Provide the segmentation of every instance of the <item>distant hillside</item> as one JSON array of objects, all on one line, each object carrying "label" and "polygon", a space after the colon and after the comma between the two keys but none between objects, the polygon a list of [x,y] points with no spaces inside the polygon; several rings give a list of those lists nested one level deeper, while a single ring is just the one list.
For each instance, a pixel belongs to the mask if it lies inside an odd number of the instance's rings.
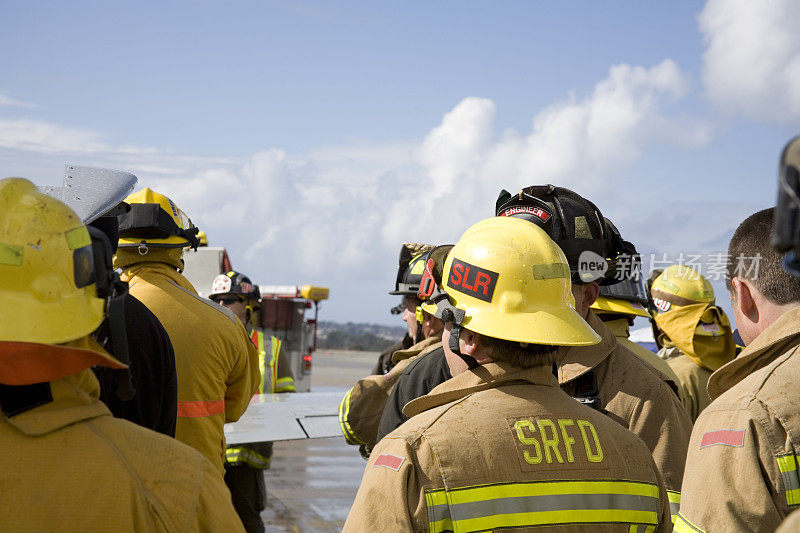
[{"label": "distant hillside", "polygon": [[375,324],[357,323],[348,322],[343,324],[334,322],[320,321],[318,325],[317,338],[317,344],[318,348],[372,351],[381,351],[402,339],[408,329],[403,326],[388,326]]}]

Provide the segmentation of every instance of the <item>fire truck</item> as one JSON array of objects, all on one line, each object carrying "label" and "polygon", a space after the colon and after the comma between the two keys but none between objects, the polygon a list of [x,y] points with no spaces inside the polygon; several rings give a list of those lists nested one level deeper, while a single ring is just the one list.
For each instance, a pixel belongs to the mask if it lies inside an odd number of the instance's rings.
[{"label": "fire truck", "polygon": [[[328,299],[329,288],[308,285],[296,286],[258,285],[261,295],[260,328],[264,334],[278,337],[282,342],[282,350],[288,357],[295,380],[297,392],[310,392],[313,356],[316,346],[317,320],[320,301]],[[187,250],[184,255],[185,269],[183,273],[202,297],[208,297],[213,281],[218,275],[234,269],[225,248],[202,246],[195,251]]]}]

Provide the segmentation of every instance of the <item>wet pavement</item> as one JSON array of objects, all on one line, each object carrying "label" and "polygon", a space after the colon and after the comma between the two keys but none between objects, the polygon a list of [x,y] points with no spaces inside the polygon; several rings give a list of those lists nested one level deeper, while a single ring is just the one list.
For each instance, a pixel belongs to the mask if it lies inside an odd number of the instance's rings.
[{"label": "wet pavement", "polygon": [[[355,497],[366,463],[359,454],[357,447],[347,445],[343,437],[275,442],[271,469],[266,472],[267,507],[262,514],[268,532],[303,532],[316,533],[340,531]],[[342,394],[359,379],[368,374],[378,357],[377,353],[367,352],[319,351],[315,354],[311,391],[318,392],[338,390]]]}]

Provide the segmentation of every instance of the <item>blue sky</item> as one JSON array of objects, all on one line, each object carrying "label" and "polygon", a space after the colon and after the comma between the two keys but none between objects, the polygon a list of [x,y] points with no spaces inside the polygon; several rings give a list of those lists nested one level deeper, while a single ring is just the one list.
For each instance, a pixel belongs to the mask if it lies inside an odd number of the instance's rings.
[{"label": "blue sky", "polygon": [[59,183],[65,163],[111,167],[135,172],[143,185],[167,192],[209,235],[212,245],[228,246],[235,266],[263,284],[326,283],[333,290],[322,316],[327,319],[393,323],[388,311],[397,252],[402,241],[452,242],[472,223],[491,214],[497,191],[550,182],[573,188],[593,200],[643,252],[723,251],[736,224],[752,212],[774,204],[777,157],[800,123],[800,6],[792,1],[759,2],[710,0],[706,3],[602,2],[187,2],[7,2],[1,7],[6,27],[0,37],[0,165],[4,175],[23,175],[43,184]]}]

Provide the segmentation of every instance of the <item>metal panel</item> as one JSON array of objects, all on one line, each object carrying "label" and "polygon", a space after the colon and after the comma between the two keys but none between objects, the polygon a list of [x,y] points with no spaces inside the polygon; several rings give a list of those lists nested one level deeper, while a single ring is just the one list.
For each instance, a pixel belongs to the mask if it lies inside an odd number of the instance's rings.
[{"label": "metal panel", "polygon": [[344,392],[320,392],[318,393],[296,393],[256,395],[243,416],[237,422],[225,425],[225,436],[228,444],[342,436],[338,423],[338,407]]},{"label": "metal panel", "polygon": [[72,208],[86,225],[113,208],[126,198],[134,189],[138,180],[136,176],[126,172],[109,169],[66,165],[62,188],[42,186],[38,188],[44,193],[62,201]]},{"label": "metal panel", "polygon": [[183,276],[188,280],[199,294],[204,297],[208,297],[210,293],[213,281],[218,275],[222,274],[222,263],[225,249],[220,247],[199,247],[196,251],[190,250],[186,251],[183,256],[184,264]]}]

